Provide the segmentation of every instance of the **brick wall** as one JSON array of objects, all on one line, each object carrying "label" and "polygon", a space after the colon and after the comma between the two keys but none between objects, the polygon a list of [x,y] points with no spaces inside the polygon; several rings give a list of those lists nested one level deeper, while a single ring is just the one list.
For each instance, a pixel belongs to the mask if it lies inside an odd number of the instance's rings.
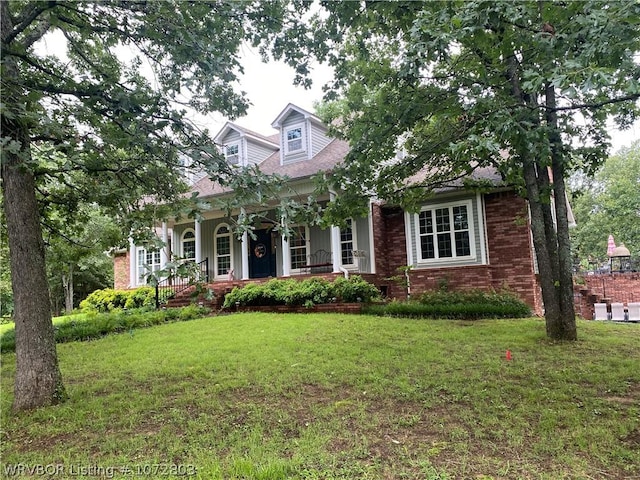
[{"label": "brick wall", "polygon": [[627,304],[631,302],[640,302],[640,273],[631,272],[629,273],[617,273],[609,274],[587,275],[583,277],[579,284],[574,285],[574,296],[576,307],[576,313],[587,319],[592,319],[594,312],[594,303],[620,303]]},{"label": "brick wall", "polygon": [[119,251],[114,254],[114,289],[127,289],[130,287],[130,283],[129,278],[130,272],[129,251]]},{"label": "brick wall", "polygon": [[497,289],[505,287],[515,291],[521,298],[534,308],[535,312],[541,314],[543,310],[540,287],[535,274],[533,257],[531,253],[533,249],[528,220],[528,211],[526,201],[513,192],[499,192],[485,195],[486,225],[489,263],[492,267],[493,288]]},{"label": "brick wall", "polygon": [[[427,290],[436,289],[445,284],[450,288],[456,290],[473,289],[477,288],[485,290],[507,288],[512,290],[538,314],[543,312],[540,288],[535,274],[531,251],[531,240],[527,221],[528,215],[526,202],[511,191],[485,195],[486,224],[489,265],[442,268],[425,268],[410,270],[412,296]],[[406,290],[397,282],[389,280],[385,283],[384,278],[401,275],[396,269],[407,264],[406,248],[405,219],[404,212],[398,208],[388,208],[375,205],[373,214],[376,245],[377,271],[381,277],[381,284],[387,286],[389,296],[400,298],[406,297]]]}]

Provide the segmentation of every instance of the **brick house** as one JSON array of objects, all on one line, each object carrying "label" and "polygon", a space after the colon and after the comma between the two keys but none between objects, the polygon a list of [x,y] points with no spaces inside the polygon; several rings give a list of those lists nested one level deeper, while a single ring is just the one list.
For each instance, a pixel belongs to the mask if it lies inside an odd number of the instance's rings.
[{"label": "brick house", "polygon": [[[214,291],[224,291],[231,286],[267,278],[315,275],[332,276],[358,274],[377,285],[388,296],[401,298],[408,294],[403,284],[391,278],[403,274],[397,269],[408,266],[412,295],[445,285],[451,289],[495,289],[508,288],[514,291],[538,313],[542,313],[540,289],[537,282],[527,203],[491,169],[484,169],[475,174],[485,180],[492,180],[496,188],[489,193],[470,192],[461,186],[444,189],[424,201],[418,213],[409,213],[382,200],[371,199],[367,216],[346,220],[346,229],[335,226],[325,229],[312,225],[295,225],[293,237],[286,238],[272,229],[278,222],[275,205],[266,222],[255,230],[255,240],[246,234],[238,239],[233,233],[233,221],[219,210],[204,211],[202,220],[183,219],[165,223],[158,230],[169,247],[159,252],[149,252],[135,245],[115,255],[115,288],[133,288],[145,284],[145,273],[149,268],[158,270],[173,254],[206,266],[207,280]],[[289,176],[291,190],[304,197],[314,190],[311,177],[319,171],[328,170],[343,160],[348,151],[348,143],[327,136],[327,128],[318,117],[290,103],[271,124],[278,134],[264,136],[228,122],[215,138],[217,144],[222,145],[228,162],[234,165],[258,165],[263,172]],[[191,188],[203,199],[221,198],[231,194],[207,178],[200,178]],[[330,202],[336,194],[327,192],[321,201]]]}]

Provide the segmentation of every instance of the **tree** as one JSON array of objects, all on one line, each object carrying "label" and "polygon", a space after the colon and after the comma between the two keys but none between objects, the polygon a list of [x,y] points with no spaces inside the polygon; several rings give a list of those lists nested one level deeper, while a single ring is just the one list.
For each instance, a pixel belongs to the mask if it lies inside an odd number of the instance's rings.
[{"label": "tree", "polygon": [[593,178],[578,176],[572,178],[574,184],[573,203],[577,226],[572,232],[574,249],[580,260],[585,264],[589,259],[606,261],[607,241],[609,235],[614,235],[617,244],[624,243],[633,255],[640,255],[640,141],[636,141],[629,147],[625,147],[609,158],[595,174]]},{"label": "tree", "polygon": [[[342,205],[350,208],[374,194],[412,209],[429,190],[467,176],[476,168],[495,166],[509,183],[517,187],[530,204],[532,234],[538,262],[548,337],[574,341],[577,337],[573,302],[571,253],[565,196],[565,178],[576,165],[592,170],[605,158],[609,146],[605,122],[610,114],[624,127],[638,115],[640,69],[636,60],[640,47],[640,5],[636,2],[514,2],[450,1],[446,2],[323,2],[324,11],[315,17],[311,29],[316,35],[299,38],[301,43],[335,68],[336,78],[331,98],[341,98],[342,108],[329,109],[336,133],[349,140],[352,148],[342,169],[333,172],[333,180],[341,190]],[[402,159],[394,155],[400,149],[407,152]]]},{"label": "tree", "polygon": [[[236,54],[245,39],[257,45],[273,31],[283,32],[296,27],[282,22],[289,5],[273,2],[163,2],[25,1],[0,2],[2,54],[1,172],[15,308],[16,364],[14,411],[60,402],[66,396],[58,364],[51,318],[41,223],[53,204],[72,218],[80,203],[94,203],[119,220],[123,230],[138,238],[153,218],[160,219],[170,214],[166,206],[183,199],[186,186],[181,177],[186,155],[192,168],[202,168],[223,183],[231,172],[207,134],[188,121],[187,108],[202,113],[217,111],[232,119],[246,111],[247,102],[234,88],[241,70]],[[38,44],[57,32],[64,38],[64,55],[45,54]],[[36,151],[46,162],[33,159]],[[57,188],[49,189],[53,178]],[[131,59],[122,61],[123,52]]]},{"label": "tree", "polygon": [[80,212],[76,213],[77,220],[75,224],[65,224],[63,233],[54,229],[45,236],[45,242],[47,246],[46,259],[49,283],[54,312],[59,312],[61,303],[68,314],[92,291],[113,286],[113,260],[108,251],[122,242],[121,231],[109,217],[105,215],[94,205],[83,205]]}]

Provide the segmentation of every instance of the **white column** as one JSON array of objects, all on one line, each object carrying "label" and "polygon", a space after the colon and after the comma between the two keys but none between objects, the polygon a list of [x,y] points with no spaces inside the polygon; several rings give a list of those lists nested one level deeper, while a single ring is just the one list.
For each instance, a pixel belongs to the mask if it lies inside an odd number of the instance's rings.
[{"label": "white column", "polygon": [[245,231],[242,236],[241,242],[242,260],[242,280],[248,280],[250,275],[249,270],[249,247],[250,241],[248,232]]},{"label": "white column", "polygon": [[289,245],[289,240],[282,233],[281,237],[282,243],[282,265],[283,277],[289,277],[291,268],[291,257]]},{"label": "white column", "polygon": [[[250,278],[249,265],[249,251],[250,241],[248,232],[245,230],[241,238],[241,280],[247,280]],[[240,215],[243,221],[239,223],[244,224],[245,222],[246,211],[242,206]]]},{"label": "white column", "polygon": [[375,274],[376,272],[376,263],[375,246],[374,237],[373,216],[373,212],[374,204],[373,200],[370,200],[369,203],[368,219],[369,235],[369,272]]},{"label": "white column", "polygon": [[137,262],[136,247],[131,238],[129,238],[129,245],[130,275],[129,286],[132,288],[137,286]]},{"label": "white column", "polygon": [[198,265],[202,260],[202,250],[201,227],[201,221],[196,220],[195,225],[195,261]]},{"label": "white column", "polygon": [[[341,263],[341,252],[340,235],[340,231],[338,226],[332,225],[330,229],[332,258],[333,268],[333,273],[340,273]],[[335,192],[330,192],[330,201],[334,201],[336,196]]]},{"label": "white column", "polygon": [[164,244],[163,248],[162,248],[160,253],[161,257],[161,268],[165,268],[169,258],[168,230],[167,222],[162,222],[162,229],[161,238]]},{"label": "white column", "polygon": [[333,273],[340,273],[341,261],[341,254],[340,233],[340,228],[334,225],[330,228],[331,240],[332,259],[333,267]]}]

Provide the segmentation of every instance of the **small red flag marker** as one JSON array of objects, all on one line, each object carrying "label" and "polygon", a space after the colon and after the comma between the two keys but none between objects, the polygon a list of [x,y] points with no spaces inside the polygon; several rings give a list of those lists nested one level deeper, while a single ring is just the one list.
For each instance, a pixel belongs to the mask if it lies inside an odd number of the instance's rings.
[{"label": "small red flag marker", "polygon": [[512,351],[508,350],[506,352],[506,360],[509,360],[509,362],[512,358],[511,352]]}]

